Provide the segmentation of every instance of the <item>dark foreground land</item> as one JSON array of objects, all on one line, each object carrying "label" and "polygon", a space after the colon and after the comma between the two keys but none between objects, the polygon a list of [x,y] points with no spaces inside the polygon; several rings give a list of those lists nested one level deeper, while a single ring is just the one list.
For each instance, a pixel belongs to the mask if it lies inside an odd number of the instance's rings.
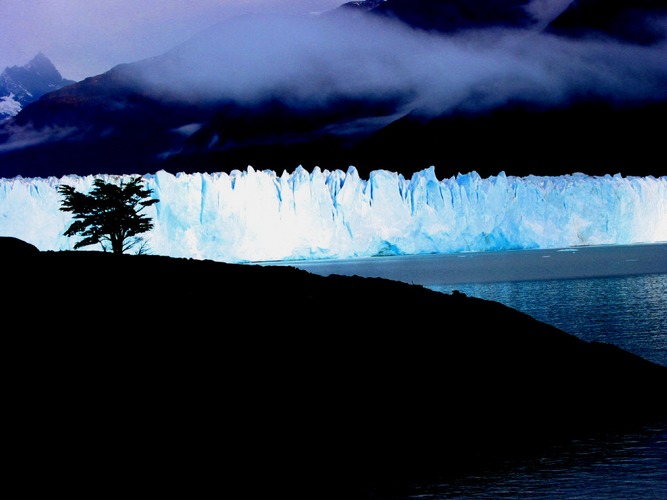
[{"label": "dark foreground land", "polygon": [[241,265],[144,255],[115,255],[99,252],[43,252],[12,238],[0,238],[0,256],[5,264],[2,301],[3,321],[4,396],[6,477],[27,494],[48,492],[76,496],[173,494],[181,497],[260,498],[391,498],[413,482],[485,467],[497,460],[539,452],[543,447],[589,433],[626,430],[646,422],[667,422],[667,369],[607,344],[588,343],[500,304],[384,279],[353,276],[320,276],[290,267]]}]

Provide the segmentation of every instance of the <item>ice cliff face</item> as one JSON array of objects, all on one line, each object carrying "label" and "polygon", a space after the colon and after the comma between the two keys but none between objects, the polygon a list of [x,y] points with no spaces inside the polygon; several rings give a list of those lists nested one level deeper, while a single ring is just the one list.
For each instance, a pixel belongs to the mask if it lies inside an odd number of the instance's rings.
[{"label": "ice cliff face", "polygon": [[[150,253],[169,256],[235,262],[295,259],[315,259],[515,249],[558,248],[587,245],[667,242],[667,177],[639,177],[571,175],[556,177],[515,177],[502,174],[482,179],[476,172],[438,180],[432,168],[420,171],[408,179],[397,173],[381,170],[373,171],[367,180],[360,178],[356,169],[329,171],[316,168],[309,172],[302,168],[280,175],[270,170],[258,171],[249,166],[247,170],[213,174],[171,174],[164,171],[144,176],[146,185],[160,201],[146,212],[154,221],[154,229],[146,235]],[[72,185],[79,192],[90,192],[95,176],[67,176],[60,178],[24,178],[0,179],[0,235],[17,237],[45,250],[72,250],[75,240],[62,235],[71,222],[71,214],[59,211],[62,199],[56,190],[60,184]],[[119,176],[104,175],[105,180],[121,180]]]}]

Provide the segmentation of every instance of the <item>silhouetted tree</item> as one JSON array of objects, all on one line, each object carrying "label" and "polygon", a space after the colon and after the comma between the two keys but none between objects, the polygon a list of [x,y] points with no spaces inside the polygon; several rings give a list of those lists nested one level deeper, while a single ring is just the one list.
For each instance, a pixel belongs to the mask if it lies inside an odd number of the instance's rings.
[{"label": "silhouetted tree", "polygon": [[122,254],[143,240],[136,235],[152,230],[153,224],[147,216],[138,212],[156,203],[159,199],[150,199],[151,190],[144,187],[141,179],[138,175],[127,182],[121,181],[120,185],[108,183],[101,179],[96,179],[89,194],[77,192],[72,186],[60,185],[57,191],[65,197],[59,210],[66,212],[73,212],[75,220],[65,232],[65,236],[79,235],[84,238],[75,244],[75,249],[99,243],[106,253],[109,244],[113,253]]}]

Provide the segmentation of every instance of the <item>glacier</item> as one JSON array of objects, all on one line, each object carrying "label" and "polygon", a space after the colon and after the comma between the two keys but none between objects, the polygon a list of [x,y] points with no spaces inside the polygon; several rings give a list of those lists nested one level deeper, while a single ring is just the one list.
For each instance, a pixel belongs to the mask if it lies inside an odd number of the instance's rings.
[{"label": "glacier", "polygon": [[[504,172],[483,179],[475,171],[438,180],[433,167],[415,173],[409,178],[388,170],[375,170],[364,180],[353,165],[345,171],[296,168],[292,173],[258,170],[249,165],[246,170],[235,170],[230,173],[171,173],[164,171],[142,175],[146,185],[160,201],[143,212],[153,219],[154,229],[143,235],[148,242],[144,252],[159,255],[237,263],[471,252],[667,242],[667,177],[592,176],[580,173],[561,176],[507,176]],[[62,198],[57,189],[62,183],[88,193],[97,177],[115,183],[131,175],[106,175],[0,179],[0,235],[17,237],[44,251],[72,250],[76,240],[63,234],[72,222],[72,214],[60,211]],[[85,249],[101,250],[99,244]]]}]

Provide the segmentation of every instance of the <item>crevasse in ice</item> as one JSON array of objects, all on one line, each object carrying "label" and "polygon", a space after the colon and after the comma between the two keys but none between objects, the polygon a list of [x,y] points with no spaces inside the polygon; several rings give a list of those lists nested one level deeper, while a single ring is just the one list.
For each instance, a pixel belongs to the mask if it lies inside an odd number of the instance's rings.
[{"label": "crevasse in ice", "polygon": [[[163,171],[142,176],[159,202],[145,211],[154,221],[154,230],[144,234],[150,254],[231,262],[364,257],[379,255],[404,255],[517,249],[562,248],[585,245],[624,244],[667,242],[667,177],[592,176],[581,174],[551,177],[535,176],[517,177],[501,174],[483,179],[475,172],[438,180],[432,167],[407,177],[385,170],[374,170],[366,181],[352,165],[347,171],[296,168],[292,173],[249,168],[228,173],[173,174]],[[72,214],[58,210],[63,200],[56,190],[60,184],[70,185],[80,192],[89,192],[96,176],[118,183],[124,176],[102,175],[0,179],[0,235],[18,237],[44,250],[71,250],[76,240],[62,235],[72,221]],[[99,244],[85,249],[101,250]]]}]

